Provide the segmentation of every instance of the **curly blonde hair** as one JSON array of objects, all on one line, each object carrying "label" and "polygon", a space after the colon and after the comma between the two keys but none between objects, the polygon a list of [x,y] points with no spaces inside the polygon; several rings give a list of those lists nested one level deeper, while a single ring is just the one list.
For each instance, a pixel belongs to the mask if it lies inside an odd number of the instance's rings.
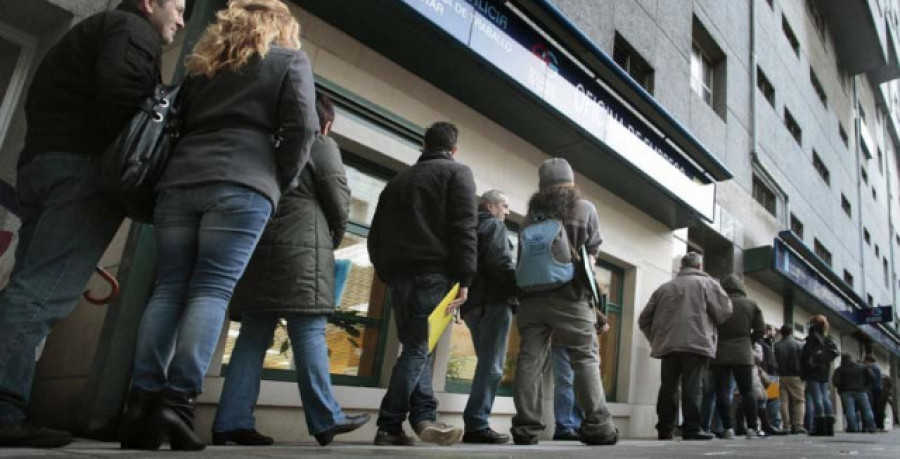
[{"label": "curly blonde hair", "polygon": [[300,50],[299,25],[287,6],[281,0],[231,0],[227,8],[217,13],[217,21],[207,27],[195,46],[192,54],[186,58],[185,65],[188,76],[203,75],[210,78],[222,70],[233,71],[242,68],[256,53],[262,58],[266,55],[273,44]]}]

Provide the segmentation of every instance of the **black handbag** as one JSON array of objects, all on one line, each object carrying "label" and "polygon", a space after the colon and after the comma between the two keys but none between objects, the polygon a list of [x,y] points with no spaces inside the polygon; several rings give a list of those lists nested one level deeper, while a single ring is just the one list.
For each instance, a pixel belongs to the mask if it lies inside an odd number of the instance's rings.
[{"label": "black handbag", "polygon": [[178,110],[178,97],[181,85],[168,85],[160,84],[154,90],[153,95],[142,101],[136,114],[125,126],[119,135],[107,148],[100,160],[100,174],[101,186],[108,197],[123,208],[129,218],[142,223],[152,223],[155,203],[155,188],[164,170],[171,150],[179,135]]}]

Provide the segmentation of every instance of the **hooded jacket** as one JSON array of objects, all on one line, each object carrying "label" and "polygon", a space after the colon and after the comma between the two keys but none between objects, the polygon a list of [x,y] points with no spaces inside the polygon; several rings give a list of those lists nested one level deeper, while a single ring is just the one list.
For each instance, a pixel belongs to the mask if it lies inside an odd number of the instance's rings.
[{"label": "hooded jacket", "polygon": [[719,338],[715,358],[709,365],[715,366],[732,365],[754,365],[752,336],[760,336],[764,332],[765,324],[761,312],[756,302],[747,297],[743,283],[734,273],[722,280],[721,285],[730,298],[733,308],[731,316],[717,327]]},{"label": "hooded jacket", "polygon": [[726,293],[718,283],[703,271],[692,268],[682,268],[675,278],[660,286],[653,294],[639,317],[639,327],[651,344],[651,357],[662,358],[674,352],[693,354],[710,358],[715,356],[717,347],[718,333],[716,327],[727,319],[732,313],[732,304]]}]

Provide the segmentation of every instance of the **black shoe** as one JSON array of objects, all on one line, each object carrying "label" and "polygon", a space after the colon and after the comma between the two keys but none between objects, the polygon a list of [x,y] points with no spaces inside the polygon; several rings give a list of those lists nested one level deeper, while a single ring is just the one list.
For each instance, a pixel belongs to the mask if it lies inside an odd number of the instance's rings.
[{"label": "black shoe", "polygon": [[49,428],[35,425],[24,421],[19,422],[0,422],[0,446],[7,447],[23,447],[52,448],[64,446],[72,442],[73,438],[69,432]]},{"label": "black shoe", "polygon": [[193,431],[194,414],[196,402],[193,394],[170,389],[166,389],[161,393],[160,406],[157,412],[158,420],[167,432],[170,443],[170,449],[175,450],[197,451],[205,449],[206,443]]},{"label": "black shoe", "polygon": [[500,444],[510,442],[510,436],[506,434],[500,433],[495,431],[489,427],[486,428],[478,431],[467,432],[463,435],[462,442],[467,443],[492,444]]},{"label": "black shoe", "polygon": [[807,434],[807,433],[806,429],[802,427],[797,427],[799,428],[792,428],[790,432],[792,436],[793,435],[802,434]]},{"label": "black shoe", "polygon": [[773,427],[767,430],[764,430],[765,433],[770,436],[780,436],[789,435],[789,432],[784,430]]},{"label": "black shoe", "polygon": [[163,440],[163,429],[155,417],[159,406],[159,391],[153,392],[136,389],[132,389],[128,397],[119,434],[121,449],[152,450],[158,450]]},{"label": "black shoe", "polygon": [[658,439],[661,440],[671,440],[673,439],[673,435],[671,431],[658,431]]},{"label": "black shoe", "polygon": [[603,434],[585,435],[582,431],[579,435],[579,440],[587,445],[594,446],[614,445],[617,443],[619,436],[619,432],[617,428],[613,427],[611,432]]},{"label": "black shoe", "polygon": [[556,432],[552,438],[552,440],[559,441],[578,441],[579,437],[577,432],[573,430],[565,430],[567,431]]},{"label": "black shoe", "polygon": [[314,435],[320,446],[326,446],[332,442],[335,435],[337,435],[350,432],[359,428],[370,420],[370,416],[367,414],[362,414],[358,415],[346,415],[344,422],[340,423],[325,431]]},{"label": "black shoe", "polygon": [[254,429],[238,429],[224,432],[212,432],[212,439],[213,445],[222,446],[232,444],[236,445],[259,446],[266,446],[274,444],[274,438],[263,435]]},{"label": "black shoe", "polygon": [[395,429],[379,428],[374,439],[374,444],[378,446],[411,446],[415,443],[414,439],[403,431],[402,426]]},{"label": "black shoe", "polygon": [[513,434],[513,440],[516,445],[537,445],[540,439],[536,436],[522,436]]},{"label": "black shoe", "polygon": [[682,438],[686,441],[693,440],[711,440],[715,438],[715,435],[711,433],[703,431],[697,431],[699,432],[684,433]]}]

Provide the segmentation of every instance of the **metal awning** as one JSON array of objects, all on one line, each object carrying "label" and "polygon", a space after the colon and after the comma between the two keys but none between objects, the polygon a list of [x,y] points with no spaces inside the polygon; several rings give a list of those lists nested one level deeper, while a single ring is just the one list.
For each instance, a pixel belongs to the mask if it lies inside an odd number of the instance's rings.
[{"label": "metal awning", "polygon": [[900,336],[896,331],[881,324],[858,325],[854,319],[856,311],[866,306],[862,299],[821,260],[807,249],[797,246],[797,238],[789,232],[781,232],[780,238],[776,238],[771,246],[763,246],[750,249],[744,252],[744,273],[787,298],[792,298],[795,305],[813,313],[826,315],[834,327],[845,332],[860,332],[895,356],[900,358]]},{"label": "metal awning", "polygon": [[[587,49],[570,50],[535,18],[506,2],[491,0],[457,0],[433,2],[425,0],[389,0],[354,3],[351,12],[346,3],[327,0],[304,0],[296,4],[363,43],[506,128],[548,154],[567,158],[576,170],[671,228],[685,227],[702,219],[712,221],[715,203],[715,181],[732,178],[727,169],[667,113],[647,102],[632,102],[638,91],[618,91],[607,79],[622,80],[622,71],[606,56],[601,60],[618,71],[592,69],[584,60],[574,57]],[[516,2],[534,7],[540,2]],[[540,21],[554,21],[548,15]],[[594,45],[593,53],[601,53]]]}]

